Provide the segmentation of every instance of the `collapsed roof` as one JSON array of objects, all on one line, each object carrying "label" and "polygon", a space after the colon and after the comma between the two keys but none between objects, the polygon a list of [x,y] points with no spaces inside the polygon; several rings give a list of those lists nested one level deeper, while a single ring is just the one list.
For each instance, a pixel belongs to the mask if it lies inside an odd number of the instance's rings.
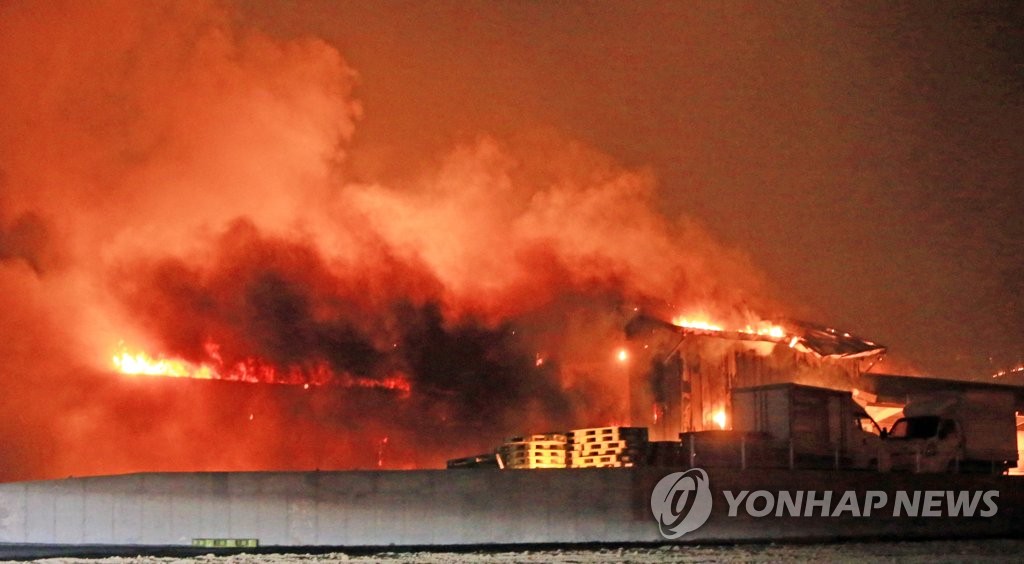
[{"label": "collapsed roof", "polygon": [[641,313],[629,321],[624,329],[628,338],[634,338],[644,333],[659,329],[678,333],[684,338],[689,335],[704,336],[744,341],[755,341],[785,343],[793,349],[823,358],[837,358],[848,359],[863,358],[883,354],[887,350],[885,346],[854,336],[847,332],[802,321],[786,321],[779,324],[785,328],[785,334],[781,336],[746,332],[684,327]]},{"label": "collapsed roof", "polygon": [[798,339],[794,347],[802,351],[801,347],[821,357],[846,358],[861,358],[883,354],[887,350],[885,346],[875,343],[836,329],[816,325],[804,322],[789,322],[784,325],[792,332],[791,337]]}]

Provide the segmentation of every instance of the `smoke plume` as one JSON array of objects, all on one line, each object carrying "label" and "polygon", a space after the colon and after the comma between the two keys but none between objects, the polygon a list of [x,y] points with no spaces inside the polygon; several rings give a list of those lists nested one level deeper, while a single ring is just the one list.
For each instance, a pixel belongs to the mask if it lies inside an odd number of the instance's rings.
[{"label": "smoke plume", "polygon": [[[318,39],[276,40],[244,25],[220,3],[157,2],[21,3],[0,4],[0,296],[0,411],[0,479],[148,470],[345,468],[437,466],[443,459],[490,447],[505,434],[614,423],[627,417],[624,371],[612,359],[631,309],[646,303],[741,324],[752,315],[771,316],[779,306],[765,298],[763,280],[743,253],[720,246],[691,219],[670,220],[653,211],[658,182],[649,171],[625,168],[597,151],[549,130],[513,140],[481,135],[454,147],[436,166],[387,185],[348,178],[345,155],[361,114],[357,74],[334,47]],[[221,368],[225,382],[123,376],[114,372],[110,359],[121,347]]]}]

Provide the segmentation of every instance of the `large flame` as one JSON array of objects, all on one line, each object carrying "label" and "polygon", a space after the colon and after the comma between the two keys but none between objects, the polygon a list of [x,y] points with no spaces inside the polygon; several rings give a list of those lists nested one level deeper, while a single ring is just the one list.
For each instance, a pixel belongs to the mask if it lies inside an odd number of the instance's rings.
[{"label": "large flame", "polygon": [[729,331],[753,336],[769,338],[779,340],[783,340],[790,336],[784,327],[765,321],[759,321],[747,324],[740,328],[729,330],[725,329],[724,324],[713,321],[705,317],[699,317],[683,315],[672,318],[672,324],[677,326],[701,331],[722,333]]},{"label": "large flame", "polygon": [[412,387],[406,375],[396,372],[381,378],[358,377],[346,374],[338,375],[323,363],[317,364],[311,369],[292,368],[288,370],[281,370],[274,366],[256,359],[250,359],[226,367],[217,352],[218,348],[215,344],[207,344],[207,350],[211,357],[210,362],[192,362],[179,358],[171,358],[161,355],[154,356],[142,351],[131,352],[129,348],[121,343],[118,352],[111,357],[113,369],[126,376],[145,376],[221,380],[250,383],[263,383],[293,385],[300,385],[307,389],[311,386],[335,385],[365,388],[374,388],[393,391],[404,397],[411,393]]},{"label": "large flame", "polygon": [[142,351],[131,353],[127,348],[123,348],[112,357],[113,366],[120,373],[133,376],[137,375],[179,377],[205,379],[221,379],[215,368],[205,364],[195,364],[179,359],[171,359],[160,357],[154,357]]},{"label": "large flame", "polygon": [[692,319],[685,316],[678,316],[673,318],[672,323],[680,327],[716,332],[724,331],[723,327],[719,325],[703,319]]}]

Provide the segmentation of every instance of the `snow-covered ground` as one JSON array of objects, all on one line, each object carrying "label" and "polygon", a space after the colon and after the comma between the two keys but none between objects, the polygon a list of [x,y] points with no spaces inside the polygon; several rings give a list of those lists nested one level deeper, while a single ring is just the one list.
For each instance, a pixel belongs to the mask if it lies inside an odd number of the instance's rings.
[{"label": "snow-covered ground", "polygon": [[649,548],[558,549],[544,550],[459,552],[388,552],[350,555],[343,553],[305,554],[256,554],[224,556],[209,555],[191,558],[160,558],[156,557],[87,559],[61,558],[37,560],[49,564],[172,564],[190,562],[213,564],[298,564],[328,562],[344,562],[363,563],[375,562],[452,564],[465,562],[508,563],[518,562],[603,563],[633,562],[639,563],[682,562],[832,562],[839,561],[921,563],[950,562],[1024,562],[1024,540],[972,540],[967,541],[887,542],[791,545],[766,544],[726,546],[668,546]]}]

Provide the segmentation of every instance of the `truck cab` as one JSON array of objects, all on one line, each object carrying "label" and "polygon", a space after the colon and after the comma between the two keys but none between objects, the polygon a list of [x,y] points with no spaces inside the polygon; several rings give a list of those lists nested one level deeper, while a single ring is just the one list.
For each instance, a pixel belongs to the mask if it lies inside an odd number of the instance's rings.
[{"label": "truck cab", "polygon": [[897,420],[889,431],[883,434],[884,448],[878,465],[882,471],[939,472],[973,472],[1002,473],[1017,462],[1013,397],[1005,393],[968,391],[958,394],[940,394],[922,395],[911,399],[904,410],[905,416]]},{"label": "truck cab", "polygon": [[899,418],[883,437],[887,442],[884,456],[881,465],[883,470],[927,472],[959,471],[958,465],[963,459],[963,448],[964,438],[957,420],[934,415]]}]

